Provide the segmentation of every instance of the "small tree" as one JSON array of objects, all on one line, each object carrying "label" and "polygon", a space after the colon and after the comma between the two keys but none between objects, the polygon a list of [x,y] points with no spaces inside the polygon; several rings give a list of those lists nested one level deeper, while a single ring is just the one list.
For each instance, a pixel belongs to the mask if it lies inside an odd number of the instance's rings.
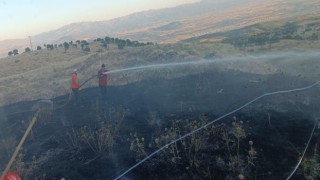
[{"label": "small tree", "polygon": [[89,45],[87,44],[89,43],[85,40],[81,40],[81,44]]},{"label": "small tree", "polygon": [[83,51],[86,45],[85,44],[81,44],[81,48]]},{"label": "small tree", "polygon": [[17,49],[15,49],[12,51],[14,56],[19,54]]},{"label": "small tree", "polygon": [[12,50],[11,52],[10,50],[8,53],[9,56],[12,56],[13,54]]},{"label": "small tree", "polygon": [[47,44],[46,47],[48,50],[53,50],[54,49],[54,45],[52,44]]},{"label": "small tree", "polygon": [[126,45],[127,46],[131,46],[129,47],[133,46],[133,42],[131,40],[127,39],[125,43]]},{"label": "small tree", "polygon": [[105,39],[104,39],[106,43],[111,43],[111,38],[109,37],[105,37]]},{"label": "small tree", "polygon": [[31,51],[31,50],[28,46],[26,49],[25,47],[25,51],[26,53]]},{"label": "small tree", "polygon": [[37,46],[37,50],[41,50],[42,49],[41,46]]},{"label": "small tree", "polygon": [[65,42],[63,44],[65,50],[65,54],[69,48],[70,44],[69,46],[69,43]]}]

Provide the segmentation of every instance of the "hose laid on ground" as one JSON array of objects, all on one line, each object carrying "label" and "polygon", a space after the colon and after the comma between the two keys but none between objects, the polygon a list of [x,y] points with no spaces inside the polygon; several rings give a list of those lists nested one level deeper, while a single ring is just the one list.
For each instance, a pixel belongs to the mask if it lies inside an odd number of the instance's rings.
[{"label": "hose laid on ground", "polygon": [[312,131],[309,138],[308,142],[300,159],[298,163],[295,167],[294,169],[287,178],[286,180],[289,180],[294,174],[298,168],[302,161],[309,146],[315,130],[317,124],[319,120],[316,120]]},{"label": "hose laid on ground", "polygon": [[25,141],[32,129],[34,125],[37,120],[40,113],[41,113],[41,109],[39,109],[35,114],[32,119],[28,127],[19,143],[14,152],[10,160],[2,174],[0,180],[3,180],[4,177],[10,169],[13,163],[21,148]]},{"label": "hose laid on ground", "polygon": [[[68,98],[66,102],[61,105],[58,105],[60,106],[54,108],[54,110],[63,108],[64,107],[70,102],[72,98],[72,94],[73,94],[71,90],[69,93],[68,91]],[[17,112],[9,114],[7,114],[7,116],[11,116],[17,114],[25,113],[34,111],[32,110],[27,110],[25,111]],[[93,79],[93,78],[97,76],[98,75],[94,75],[92,76],[81,84],[79,88],[80,88],[84,85],[89,81]],[[10,128],[12,126],[11,124]]]},{"label": "hose laid on ground", "polygon": [[[73,94],[72,90],[71,92],[70,90],[68,100],[66,101],[67,102],[59,106],[54,108],[54,110],[60,109],[64,107],[69,104],[72,98]],[[81,84],[79,87],[80,88],[88,82],[97,76],[98,75],[94,75],[92,76]]]},{"label": "hose laid on ground", "polygon": [[[117,180],[121,178],[138,166],[158,153],[169,146],[177,142],[182,140],[191,135],[203,129],[204,129],[210,125],[232,114],[237,112],[253,103],[254,102],[264,97],[280,94],[284,94],[288,93],[304,91],[312,88],[320,83],[320,81],[318,81],[306,87],[305,87],[288,90],[278,91],[267,93],[264,94],[257,97],[243,105],[236,109],[226,114],[219,117],[203,126],[196,129],[178,138],[163,146],[157,150],[153,152],[139,162],[134,165],[117,177],[113,179],[116,180]],[[312,132],[310,139],[309,138],[309,142],[313,134]],[[301,162],[299,162],[297,166],[298,167],[300,163]],[[300,161],[303,159],[301,157],[301,159]],[[294,170],[292,174],[295,172]],[[308,145],[306,148],[307,149]]]},{"label": "hose laid on ground", "polygon": [[[69,104],[72,98],[73,94],[72,90],[71,92],[70,90],[68,100],[64,104],[54,108],[54,110],[60,109],[64,107]],[[81,84],[79,87],[80,88],[88,82],[94,78],[98,76],[96,75],[94,75],[92,76]]]},{"label": "hose laid on ground", "polygon": [[[0,180],[3,180],[4,177],[10,169],[13,163],[21,148],[25,141],[32,129],[34,125],[38,119],[39,114],[44,110],[49,110],[45,108],[41,108],[37,110],[30,123],[26,131],[15,150],[15,151],[12,156],[10,160],[2,174],[0,178]],[[53,110],[56,110],[62,108],[68,104],[71,100],[72,96],[72,92],[70,92],[68,98],[68,100],[64,104],[54,108]],[[82,86],[92,79],[98,75],[94,75],[80,85],[80,87]],[[30,112],[28,111],[23,111],[26,112]],[[12,126],[11,124],[10,128]],[[50,110],[52,110],[51,108]],[[15,112],[14,114],[16,114]]]},{"label": "hose laid on ground", "polygon": [[[71,92],[70,90],[68,100],[63,104],[59,106],[54,108],[54,110],[60,109],[64,107],[69,104],[72,98],[73,94],[72,90]],[[94,78],[98,76],[96,75],[94,75],[92,76],[81,84],[79,87],[80,88],[88,82]]]}]

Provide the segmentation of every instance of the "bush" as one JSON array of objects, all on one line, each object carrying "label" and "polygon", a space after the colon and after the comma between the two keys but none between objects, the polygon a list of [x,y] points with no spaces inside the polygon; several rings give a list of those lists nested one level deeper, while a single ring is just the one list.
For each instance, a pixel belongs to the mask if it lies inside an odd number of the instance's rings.
[{"label": "bush", "polygon": [[77,153],[81,153],[87,149],[89,149],[96,154],[109,153],[111,153],[113,149],[114,141],[115,143],[114,137],[112,134],[112,126],[106,124],[102,124],[99,129],[93,130],[91,129],[86,126],[85,126],[81,128],[77,131],[73,129],[71,131],[67,132],[67,136],[68,138],[67,143],[70,149],[75,152]]},{"label": "bush", "polygon": [[17,49],[15,49],[12,51],[14,56],[19,54]]},{"label": "bush", "polygon": [[110,108],[108,113],[108,117],[106,117],[105,112],[101,112],[97,111],[96,114],[96,120],[98,123],[94,129],[87,126],[85,126],[79,129],[72,129],[67,132],[67,137],[66,142],[68,149],[75,153],[76,155],[80,155],[85,153],[89,150],[96,155],[108,154],[113,153],[113,149],[116,141],[116,137],[118,136],[118,132],[122,122],[124,119],[126,111],[120,108],[121,109]]},{"label": "bush", "polygon": [[28,46],[26,49],[25,47],[25,51],[26,53],[31,51],[31,50]]},{"label": "bush", "polygon": [[65,42],[63,44],[65,52],[64,50],[65,54],[69,48],[70,44],[69,46],[69,43]]},{"label": "bush", "polygon": [[320,159],[318,155],[316,154],[314,154],[314,156],[310,158],[307,158],[302,161],[300,169],[300,173],[304,176],[305,179],[310,180],[319,179],[320,177],[320,163],[318,162]]}]

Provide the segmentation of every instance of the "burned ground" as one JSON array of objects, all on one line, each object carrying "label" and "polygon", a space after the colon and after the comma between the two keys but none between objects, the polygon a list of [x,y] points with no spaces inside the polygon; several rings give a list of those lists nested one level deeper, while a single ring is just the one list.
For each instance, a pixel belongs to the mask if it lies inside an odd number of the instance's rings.
[{"label": "burned ground", "polygon": [[[45,179],[58,179],[64,177],[68,179],[110,179],[114,178],[136,163],[136,153],[130,150],[130,140],[131,136],[144,137],[145,144],[151,143],[162,130],[170,127],[173,121],[187,122],[197,120],[204,116],[208,118],[208,122],[239,107],[258,96],[268,92],[283,90],[306,86],[312,83],[302,78],[291,77],[280,73],[271,75],[261,75],[236,71],[224,72],[220,71],[208,72],[171,79],[153,78],[121,86],[108,86],[108,100],[106,104],[99,100],[99,91],[96,87],[80,90],[80,103],[75,105],[73,101],[61,107],[68,99],[67,95],[53,99],[54,111],[49,114],[42,114],[27,141],[23,149],[26,164],[30,166],[32,155],[37,158],[38,166],[28,178],[39,178],[45,175]],[[304,148],[315,120],[318,116],[318,101],[320,97],[317,93],[318,89],[314,88],[307,91],[265,97],[238,112],[227,117],[214,124],[217,128],[222,122],[227,129],[232,129],[233,116],[242,121],[246,135],[240,147],[240,151],[246,160],[245,153],[249,146],[247,141],[253,141],[257,156],[254,167],[250,168],[248,179],[282,179],[286,177],[296,164]],[[31,107],[37,102],[22,102],[1,108],[3,120],[1,124],[1,138],[15,137],[17,141],[21,138],[33,114]],[[100,127],[106,125],[116,127],[113,146],[111,151],[93,151],[91,147],[82,148],[77,152],[70,148],[70,132],[77,131],[85,127],[94,133],[99,133]],[[185,171],[186,164],[178,164],[175,168],[168,162],[162,162],[150,168],[145,165],[138,166],[133,172],[128,174],[127,178],[131,179],[196,178],[209,178],[201,175],[195,176]],[[213,163],[211,167],[215,178],[237,178],[237,172],[231,172],[226,168]],[[225,156],[227,147],[217,144],[220,148],[206,149],[205,155],[209,155],[208,160],[212,157]],[[9,157],[3,156],[1,162],[1,170],[5,165]],[[146,146],[145,150],[149,155],[154,148],[150,148]],[[317,135],[310,144],[312,148],[315,143]],[[12,153],[13,149],[6,149],[7,154]],[[152,159],[148,162],[149,166]]]}]

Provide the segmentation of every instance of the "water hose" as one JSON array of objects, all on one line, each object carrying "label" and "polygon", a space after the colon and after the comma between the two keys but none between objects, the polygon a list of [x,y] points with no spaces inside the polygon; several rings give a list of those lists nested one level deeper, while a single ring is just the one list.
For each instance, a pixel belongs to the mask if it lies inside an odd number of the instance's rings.
[{"label": "water hose", "polygon": [[21,148],[25,141],[32,129],[37,120],[39,115],[41,111],[41,109],[39,109],[35,114],[32,119],[28,127],[19,143],[14,152],[10,160],[2,174],[0,180],[3,180],[4,177],[10,169],[13,163]]},{"label": "water hose", "polygon": [[[37,110],[30,123],[26,131],[15,150],[15,151],[12,156],[10,160],[2,174],[0,178],[0,180],[3,180],[4,176],[7,174],[11,167],[13,163],[21,148],[25,141],[32,129],[34,125],[38,119],[38,117],[42,110],[47,110],[45,109],[41,109],[41,108]],[[68,104],[71,101],[72,93],[69,93],[68,100],[64,104],[54,108],[54,109],[51,110],[56,110],[62,108]],[[80,87],[82,86],[95,77],[97,76],[95,75],[91,77],[90,78],[80,85]],[[22,111],[24,112],[28,112],[33,111],[31,110],[29,111]],[[18,113],[14,113],[12,114],[16,114]],[[13,125],[9,126],[12,127]],[[21,113],[23,112],[18,112]]]},{"label": "water hose", "polygon": [[[310,89],[314,87],[320,83],[320,81],[318,81],[306,87],[305,87],[288,90],[278,91],[267,93],[264,94],[259,96],[248,102],[236,109],[224,115],[223,115],[208,123],[203,126],[196,129],[178,138],[163,146],[157,150],[153,152],[143,159],[118,176],[119,177],[114,178],[114,180],[117,180],[121,178],[138,166],[158,153],[169,146],[177,142],[182,140],[191,135],[203,129],[204,129],[210,125],[232,114],[237,112],[251,104],[256,101],[264,97],[280,94],[284,94],[288,93],[304,91]],[[299,164],[296,166],[299,166],[300,162]],[[294,170],[293,174],[295,172]]]},{"label": "water hose", "polygon": [[79,88],[80,88],[84,85],[89,81],[98,76],[96,75],[94,75],[88,79],[81,84]]},{"label": "water hose", "polygon": [[296,165],[294,169],[287,178],[286,180],[289,180],[294,174],[297,170],[302,161],[309,146],[315,130],[317,124],[319,120],[316,120],[312,131],[311,133],[307,144],[299,161],[297,165]]}]

